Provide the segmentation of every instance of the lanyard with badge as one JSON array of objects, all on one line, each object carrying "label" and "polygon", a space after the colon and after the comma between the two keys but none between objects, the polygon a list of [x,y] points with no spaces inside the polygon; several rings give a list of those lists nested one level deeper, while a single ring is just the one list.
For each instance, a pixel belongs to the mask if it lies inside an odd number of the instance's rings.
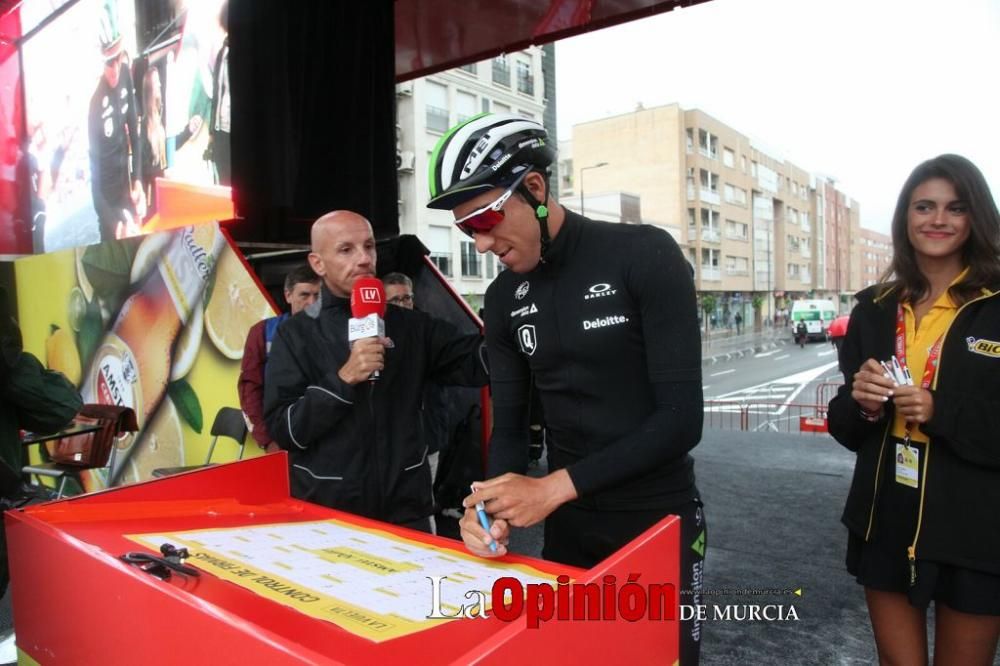
[{"label": "lanyard with badge", "polygon": [[[896,443],[896,482],[914,488],[918,487],[919,452],[915,446],[911,446],[910,436],[912,425],[906,421],[903,440]],[[920,384],[921,389],[929,389],[935,376],[943,338],[943,333],[928,350],[928,354]],[[906,368],[906,351],[905,318],[903,307],[900,303],[897,307],[897,316],[895,336],[895,355],[901,367]]]}]

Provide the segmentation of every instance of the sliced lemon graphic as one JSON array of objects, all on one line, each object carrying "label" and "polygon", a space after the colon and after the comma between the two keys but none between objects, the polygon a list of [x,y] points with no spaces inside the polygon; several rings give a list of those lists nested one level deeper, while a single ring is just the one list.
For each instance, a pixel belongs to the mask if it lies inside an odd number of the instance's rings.
[{"label": "sliced lemon graphic", "polygon": [[142,280],[150,271],[154,269],[161,260],[174,235],[169,233],[157,233],[145,237],[138,247],[130,271],[130,284],[134,285]]},{"label": "sliced lemon graphic", "polygon": [[193,366],[199,350],[203,331],[203,313],[201,307],[196,307],[193,312],[191,317],[182,330],[176,345],[171,368],[170,380],[175,381],[184,377],[188,374]]},{"label": "sliced lemon graphic", "polygon": [[93,287],[86,274],[82,260],[87,247],[78,247],[74,249],[75,259],[75,265],[78,284],[87,302],[93,301],[94,293]]},{"label": "sliced lemon graphic", "polygon": [[220,255],[215,272],[215,284],[204,312],[204,327],[214,345],[225,357],[236,360],[241,359],[247,334],[251,326],[263,319],[274,315],[271,307],[242,263],[230,246],[225,245]]},{"label": "sliced lemon graphic", "polygon": [[119,484],[126,484],[151,479],[153,469],[183,466],[185,461],[183,436],[178,412],[169,398],[165,398],[151,421],[147,424],[133,450]]}]

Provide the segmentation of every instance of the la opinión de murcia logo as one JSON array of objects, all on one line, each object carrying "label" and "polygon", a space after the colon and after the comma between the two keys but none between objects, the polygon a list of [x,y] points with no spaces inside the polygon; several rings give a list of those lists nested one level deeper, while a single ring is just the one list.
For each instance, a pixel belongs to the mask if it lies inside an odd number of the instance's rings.
[{"label": "la opini\u00f3n de murcia logo", "polygon": [[[636,622],[644,619],[657,621],[694,620],[696,624],[702,621],[799,621],[798,612],[793,604],[679,604],[674,584],[668,583],[640,583],[641,574],[629,574],[620,587],[616,575],[605,575],[600,580],[587,583],[571,583],[567,575],[557,576],[555,585],[548,583],[529,583],[525,585],[514,577],[501,577],[495,581],[490,591],[470,590],[463,595],[466,602],[458,605],[443,603],[441,593],[442,583],[448,576],[427,576],[431,586],[431,610],[426,619],[488,619],[493,616],[507,623],[525,615],[528,628],[536,628],[546,621],[618,621]],[[801,590],[779,592],[801,596]]]},{"label": "la opini\u00f3n de murcia logo", "polygon": [[463,597],[472,603],[460,605],[453,614],[445,613],[441,598],[441,584],[448,576],[428,576],[432,591],[432,607],[427,619],[486,618],[493,616],[508,623],[524,615],[529,628],[537,628],[541,622],[552,620],[624,620],[633,623],[644,618],[669,621],[675,619],[677,606],[676,590],[672,583],[650,583],[644,586],[639,583],[640,574],[629,574],[625,583],[619,588],[616,575],[605,575],[599,582],[571,583],[568,575],[559,575],[554,586],[547,583],[531,583],[524,585],[514,577],[501,577],[495,581],[489,594],[480,590],[469,590]]}]

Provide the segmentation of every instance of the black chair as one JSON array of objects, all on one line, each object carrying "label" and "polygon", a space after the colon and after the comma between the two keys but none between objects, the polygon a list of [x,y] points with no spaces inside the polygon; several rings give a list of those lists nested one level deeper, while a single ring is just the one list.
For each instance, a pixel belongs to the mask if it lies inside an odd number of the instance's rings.
[{"label": "black chair", "polygon": [[199,469],[213,465],[212,458],[219,438],[224,437],[232,439],[239,445],[237,460],[241,460],[245,450],[245,442],[248,432],[246,421],[240,409],[231,407],[221,407],[216,415],[211,430],[212,437],[204,464],[198,465],[153,469],[152,476],[157,478],[187,471]]}]

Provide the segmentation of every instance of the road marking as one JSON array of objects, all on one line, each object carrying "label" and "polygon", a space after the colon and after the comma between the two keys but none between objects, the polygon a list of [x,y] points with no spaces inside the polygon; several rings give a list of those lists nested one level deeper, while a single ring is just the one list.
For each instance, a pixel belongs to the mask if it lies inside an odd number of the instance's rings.
[{"label": "road marking", "polygon": [[791,391],[782,402],[782,406],[774,413],[779,414],[783,412],[786,406],[794,401],[804,388],[815,379],[836,366],[838,362],[831,362],[818,367],[809,369],[784,377],[716,396],[714,400],[738,400],[759,391],[770,391],[779,388]]},{"label": "road marking", "polygon": [[733,373],[737,370],[733,369],[730,369],[728,370],[727,370],[711,374],[710,377],[714,377],[728,374]]},{"label": "road marking", "polygon": [[772,355],[776,353],[781,350],[779,350],[775,349],[767,352],[756,353],[753,358],[761,358],[766,357]]},{"label": "road marking", "polygon": [[775,361],[782,360],[790,357],[790,354],[784,354],[786,355],[779,356],[774,358]]},{"label": "road marking", "polygon": [[821,352],[817,354],[818,357],[822,357],[830,355],[835,353],[837,351],[835,350],[830,350],[825,352]]}]

